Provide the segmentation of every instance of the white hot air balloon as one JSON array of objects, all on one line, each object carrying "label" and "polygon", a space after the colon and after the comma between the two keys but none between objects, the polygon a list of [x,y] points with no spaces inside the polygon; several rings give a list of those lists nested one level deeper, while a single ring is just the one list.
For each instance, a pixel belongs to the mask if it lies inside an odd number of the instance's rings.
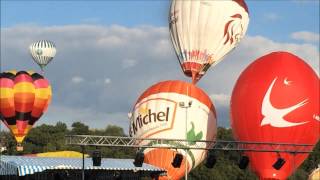
[{"label": "white hot air balloon", "polygon": [[[214,106],[209,97],[205,92],[193,84],[175,80],[160,82],[152,86],[142,93],[138,99],[132,110],[129,114],[130,122],[129,134],[133,137],[138,138],[154,138],[177,139],[186,139],[189,143],[173,142],[164,142],[161,146],[172,147],[178,147],[189,148],[195,145],[195,141],[206,140],[211,141],[215,140],[217,131],[216,118],[216,114]],[[158,179],[163,180],[178,180],[202,162],[206,157],[207,151],[192,149],[187,150],[179,149],[149,148],[143,149],[144,157],[144,162],[166,169],[167,175]],[[173,159],[177,153],[183,154],[183,157],[180,168],[176,168],[172,164]],[[136,143],[140,145],[153,144],[159,143],[155,141],[141,141]]]},{"label": "white hot air balloon", "polygon": [[29,47],[30,52],[33,59],[40,67],[43,72],[44,67],[53,59],[56,54],[56,48],[54,43],[50,41],[46,40],[41,40],[31,44]]},{"label": "white hot air balloon", "polygon": [[245,34],[249,23],[249,19],[248,10],[244,0],[173,0],[171,6],[169,18],[169,24],[171,39],[177,56],[182,69],[186,76],[192,77],[193,84],[195,83],[205,74],[209,67],[216,64],[223,59],[223,57],[235,47]]}]

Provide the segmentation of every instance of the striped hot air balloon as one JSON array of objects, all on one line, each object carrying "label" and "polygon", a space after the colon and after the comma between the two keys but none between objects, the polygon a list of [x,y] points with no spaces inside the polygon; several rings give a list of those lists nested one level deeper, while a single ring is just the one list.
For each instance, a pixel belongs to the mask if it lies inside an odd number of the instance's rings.
[{"label": "striped hot air balloon", "polygon": [[56,48],[54,43],[50,41],[46,40],[41,40],[31,44],[29,48],[30,52],[31,55],[33,59],[40,67],[43,72],[44,67],[53,59],[56,54]]},{"label": "striped hot air balloon", "polygon": [[17,72],[15,71],[10,71],[8,72],[4,72],[0,74],[0,111],[2,120],[11,131],[15,138],[18,144],[17,148],[22,149],[21,143],[27,134],[34,124],[42,115],[47,108],[50,102],[52,93],[51,91],[51,87],[48,81],[42,76],[40,74],[29,71],[28,72],[24,71]]},{"label": "striped hot air balloon", "polygon": [[[215,140],[216,134],[216,116],[215,109],[210,99],[204,91],[192,84],[177,80],[175,81],[166,81],[155,84],[146,90],[139,98],[134,106],[132,113],[129,132],[131,137],[142,138],[156,138],[179,139],[187,139],[189,144],[171,143],[162,144],[163,146],[176,147],[192,147],[195,143],[191,141],[204,140]],[[161,167],[167,170],[167,176],[162,179],[178,179],[185,175],[186,167],[186,153],[187,155],[187,171],[189,172],[199,164],[206,156],[206,151],[202,150],[189,150],[186,152],[181,149],[144,149],[145,162],[151,164]],[[176,168],[171,164],[175,156],[178,152],[184,156],[180,168]],[[147,143],[142,141],[138,144],[142,145]],[[156,143],[152,142],[148,141],[149,143]]]}]

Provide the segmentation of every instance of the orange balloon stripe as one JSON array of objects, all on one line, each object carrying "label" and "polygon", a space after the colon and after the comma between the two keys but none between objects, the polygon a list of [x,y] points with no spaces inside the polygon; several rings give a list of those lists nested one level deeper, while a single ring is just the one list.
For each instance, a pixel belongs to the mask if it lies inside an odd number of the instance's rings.
[{"label": "orange balloon stripe", "polygon": [[159,167],[161,167],[167,170],[167,176],[161,177],[158,178],[161,179],[166,180],[170,179],[173,180],[177,180],[184,176],[185,170],[185,158],[184,156],[180,167],[181,168],[174,168],[171,164],[177,152],[173,150],[168,149],[164,149],[156,148],[158,149],[153,149],[146,153],[145,156],[145,162],[156,166]]},{"label": "orange balloon stripe", "polygon": [[8,108],[4,107],[3,108],[2,106],[0,111],[4,118],[7,118],[15,116],[15,112],[16,114],[14,107],[15,106],[11,107],[6,107]]},{"label": "orange balloon stripe", "polygon": [[24,113],[26,113],[32,111],[33,106],[33,102],[27,102],[29,103],[25,102],[21,102],[23,103],[16,102],[15,104],[15,108],[17,112]]},{"label": "orange balloon stripe", "polygon": [[166,92],[167,93],[176,93],[185,95],[189,96],[198,100],[202,103],[206,105],[209,109],[213,110],[214,113],[216,117],[216,113],[213,105],[210,100],[210,99],[204,91],[194,85],[193,84],[177,80],[173,80],[169,81],[164,81],[156,84],[152,86],[139,97],[136,103],[136,104],[142,100],[143,99],[149,96],[154,94]]},{"label": "orange balloon stripe", "polygon": [[49,102],[50,104],[51,94],[51,88],[48,81],[45,79],[39,79],[35,81],[34,80],[35,89],[36,87],[35,96],[36,96],[35,98],[33,111],[31,113],[32,117],[34,117],[35,118],[33,122],[31,123],[33,123],[38,120],[46,109],[47,109]]},{"label": "orange balloon stripe", "polygon": [[0,98],[0,104],[1,108],[15,107],[14,106],[14,98],[13,97],[11,98]]},{"label": "orange balloon stripe", "polygon": [[35,106],[31,113],[31,116],[35,118],[40,118],[40,117],[43,113],[43,108],[37,108]]},{"label": "orange balloon stripe", "polygon": [[47,100],[40,99],[36,99],[34,103],[33,107],[37,109],[42,109],[43,110],[47,103]]},{"label": "orange balloon stripe", "polygon": [[15,93],[14,96],[15,108],[17,112],[28,112],[32,111],[33,106],[35,97],[36,96],[32,93]]},{"label": "orange balloon stripe", "polygon": [[49,95],[48,100],[45,107],[44,108],[43,112],[44,110],[44,112],[48,110],[47,109],[49,105],[51,102],[51,95],[50,97]]},{"label": "orange balloon stripe", "polygon": [[27,92],[23,93],[15,93],[14,96],[15,102],[22,102],[20,103],[27,102],[33,102],[35,97],[35,94],[34,93],[30,93]]}]

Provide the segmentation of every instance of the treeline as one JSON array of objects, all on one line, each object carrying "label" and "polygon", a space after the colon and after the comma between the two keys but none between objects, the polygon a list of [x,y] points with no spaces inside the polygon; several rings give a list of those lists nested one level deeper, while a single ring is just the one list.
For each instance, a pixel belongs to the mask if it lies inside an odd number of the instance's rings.
[{"label": "treeline", "polygon": [[[127,136],[121,127],[109,125],[104,129],[91,129],[86,125],[80,122],[76,122],[72,124],[70,129],[68,129],[66,123],[59,122],[54,125],[43,124],[34,128],[30,131],[23,144],[24,148],[24,152],[17,152],[15,140],[9,132],[5,131],[0,131],[1,144],[8,149],[1,154],[12,155],[18,155],[67,150],[71,150],[80,152],[81,151],[80,147],[72,146],[67,146],[65,143],[65,135],[70,135],[74,134],[79,135],[90,135],[113,136]],[[239,169],[238,164],[240,156],[238,152],[220,151],[215,152],[217,159],[215,166],[211,169],[206,168],[203,163],[200,165],[189,174],[189,179],[198,179],[237,180],[256,180],[257,178],[254,173],[251,172],[249,167],[245,170]],[[320,162],[320,144],[319,142],[314,150],[294,174],[288,179],[306,179],[310,173]],[[134,158],[135,156],[136,149],[131,148],[101,147],[100,149],[103,157],[108,158]],[[227,128],[219,127],[217,139],[222,140],[233,140],[232,130]],[[97,147],[86,147],[86,153],[91,154]]]}]

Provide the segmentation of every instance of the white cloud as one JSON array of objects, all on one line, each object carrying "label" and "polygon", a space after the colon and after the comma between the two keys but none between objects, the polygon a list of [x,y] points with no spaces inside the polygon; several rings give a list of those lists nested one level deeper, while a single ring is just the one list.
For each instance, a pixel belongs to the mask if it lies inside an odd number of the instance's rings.
[{"label": "white cloud", "polygon": [[267,20],[271,21],[275,21],[280,19],[280,16],[277,14],[273,12],[269,12],[269,13],[264,14],[264,18]]},{"label": "white cloud", "polygon": [[104,81],[105,84],[110,84],[111,83],[111,79],[110,78],[106,78]]},{"label": "white cloud", "polygon": [[229,106],[230,100],[230,95],[224,94],[214,94],[210,95],[210,98],[213,99],[213,103],[215,104],[219,104],[221,106]]},{"label": "white cloud", "polygon": [[125,69],[133,67],[137,64],[137,61],[133,59],[124,59],[122,62],[122,68]]},{"label": "white cloud", "polygon": [[76,84],[83,82],[85,80],[81,77],[79,76],[76,76],[72,77],[71,81]]},{"label": "white cloud", "polygon": [[307,42],[319,42],[319,37],[320,39],[319,33],[310,32],[306,31],[301,31],[299,32],[295,32],[290,35],[290,37],[296,40],[301,40]]},{"label": "white cloud", "polygon": [[[171,43],[168,29],[164,27],[141,26],[131,28],[117,25],[111,26],[87,25],[75,25],[44,27],[24,25],[1,29],[1,70],[14,69],[39,69],[30,56],[28,50],[29,44],[38,39],[49,39],[55,42],[58,51],[54,60],[47,66],[45,76],[51,81],[53,92],[53,100],[42,122],[48,122],[65,121],[69,122],[80,120],[93,127],[103,127],[108,124],[115,124],[127,128],[127,114],[131,109],[137,99],[144,90],[157,82],[171,79],[190,80],[184,76],[178,63]],[[224,60],[214,67],[213,66],[198,84],[212,98],[217,110],[219,124],[228,126],[229,112],[229,101],[232,89],[241,72],[255,59],[273,51],[290,51],[308,62],[315,70],[319,70],[319,51],[317,46],[313,44],[289,43],[282,43],[260,36],[246,36],[235,50],[226,56]],[[112,83],[106,91],[105,85]]]}]

